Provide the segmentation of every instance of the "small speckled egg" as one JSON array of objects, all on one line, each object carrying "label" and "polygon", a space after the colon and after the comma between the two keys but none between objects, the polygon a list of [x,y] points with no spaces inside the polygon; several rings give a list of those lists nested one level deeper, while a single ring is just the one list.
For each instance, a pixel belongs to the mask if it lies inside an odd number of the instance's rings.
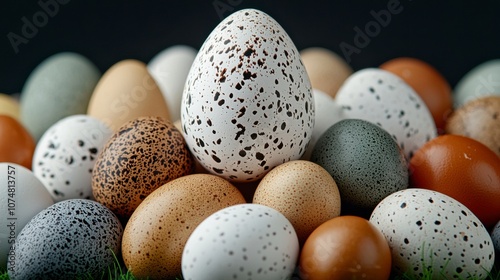
[{"label": "small speckled egg", "polygon": [[457,278],[464,279],[472,276],[476,279],[485,279],[492,268],[494,263],[494,250],[491,237],[483,225],[473,213],[461,203],[452,198],[441,193],[423,189],[407,189],[392,194],[379,203],[371,215],[370,220],[384,235],[389,243],[392,254],[393,267],[397,272],[412,274],[418,277],[422,277],[425,270],[432,274],[432,279],[448,279]]},{"label": "small speckled egg", "polygon": [[91,186],[92,172],[97,157],[112,134],[112,132],[102,121],[86,115],[75,115],[64,118],[53,125],[46,131],[37,144],[33,158],[33,172],[44,184],[49,191],[53,199],[57,202],[62,200],[76,198],[93,199]]},{"label": "small speckled egg", "polygon": [[0,114],[3,115],[7,115],[12,117],[19,121],[21,120],[20,115],[20,105],[18,100],[10,95],[0,93]]},{"label": "small speckled egg", "polygon": [[313,151],[311,160],[326,169],[338,185],[342,201],[350,204],[367,208],[375,207],[381,200],[390,194],[408,187],[409,181],[407,162],[401,150],[391,136],[384,130],[378,126],[366,121],[357,119],[345,119],[331,126],[319,139]]},{"label": "small speckled egg", "polygon": [[93,91],[102,74],[95,65],[85,57],[77,53],[63,52],[54,55],[44,60],[41,64],[36,67],[25,82],[20,98],[20,102],[21,118],[22,122],[35,139],[37,141],[49,127],[62,118],[72,115],[85,113]]},{"label": "small speckled egg", "polygon": [[497,255],[500,254],[500,220],[493,229],[491,235],[494,247]]},{"label": "small speckled egg", "polygon": [[44,186],[31,171],[17,164],[4,162],[0,164],[0,213],[2,213],[2,219],[0,219],[0,271],[6,271],[7,261],[15,263],[17,257],[8,254],[11,245],[13,245],[16,237],[25,225],[38,213],[53,204],[53,200]]},{"label": "small speckled egg", "polygon": [[306,149],[312,134],[314,122],[314,103],[310,82],[304,67],[301,63],[299,53],[289,36],[277,22],[264,12],[253,9],[245,9],[236,12],[224,19],[211,33],[201,48],[193,64],[187,79],[181,106],[181,120],[186,141],[193,154],[208,171],[235,182],[258,180],[272,168],[284,162],[300,158]]},{"label": "small speckled egg", "polygon": [[403,150],[407,159],[410,159],[415,151],[428,141],[437,136],[437,129],[431,114],[425,104],[415,91],[399,77],[387,71],[380,69],[368,68],[356,72],[348,78],[339,90],[336,96],[336,101],[344,110],[344,114],[346,118],[353,118],[366,120],[376,124],[388,131],[398,144]]},{"label": "small speckled egg", "polygon": [[485,96],[496,95],[500,95],[500,59],[496,59],[487,61],[477,66],[464,75],[454,88],[454,94],[453,99],[455,108],[459,108],[470,101]]},{"label": "small speckled egg", "polygon": [[451,134],[456,134],[468,137],[476,140],[487,146],[500,157],[500,96],[486,96],[468,102],[454,112],[449,118],[446,125],[446,133]]},{"label": "small speckled egg", "polygon": [[[195,229],[205,218],[219,210],[232,205],[245,203],[243,196],[234,186],[225,179],[209,174],[192,174],[169,182],[152,193],[141,203],[128,222],[124,233],[122,247],[124,261],[128,269],[133,273],[135,277],[155,279],[168,279],[180,276],[181,272],[181,262],[182,252],[188,238]],[[207,279],[203,277],[197,279]]]},{"label": "small speckled egg", "polygon": [[82,199],[70,199],[55,204],[36,215],[22,230],[16,240],[14,252],[15,256],[15,262],[8,265],[9,279],[76,279],[80,277],[101,277],[102,273],[115,262],[115,256],[119,255],[123,228],[116,216],[109,209],[94,201]]},{"label": "small speckled egg", "polygon": [[289,279],[294,271],[299,252],[299,246],[297,236],[290,222],[280,213],[272,208],[257,204],[243,204],[229,207],[218,211],[207,218],[197,227],[189,238],[182,254],[182,272],[184,280],[191,280],[204,279],[208,280],[231,279],[256,279],[260,280]]},{"label": "small speckled egg", "polygon": [[92,191],[96,200],[109,208],[121,218],[129,217],[138,205],[153,191],[164,184],[174,179],[191,173],[193,168],[193,160],[180,131],[170,122],[158,117],[141,117],[125,124],[115,132],[105,146],[102,152],[98,155],[92,175]]},{"label": "small speckled egg", "polygon": [[339,191],[336,183],[327,171],[319,165],[309,161],[299,160],[295,160],[280,165],[276,167],[264,176],[257,188],[253,197],[253,203],[265,205],[277,210],[285,216],[292,224],[297,234],[300,244],[303,244],[312,231],[324,222],[340,215],[341,203]]}]

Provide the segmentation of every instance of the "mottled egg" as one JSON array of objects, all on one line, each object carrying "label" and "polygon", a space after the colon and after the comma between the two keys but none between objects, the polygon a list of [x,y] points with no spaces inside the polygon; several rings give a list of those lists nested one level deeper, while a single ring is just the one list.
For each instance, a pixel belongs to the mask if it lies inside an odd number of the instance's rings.
[{"label": "mottled egg", "polygon": [[0,115],[0,162],[9,162],[19,164],[31,170],[33,156],[36,145],[34,139],[22,124],[16,119],[7,115]]},{"label": "mottled egg", "polygon": [[[497,254],[500,254],[500,220],[493,229],[491,235],[493,243],[496,253]],[[496,255],[498,256],[500,255]]]},{"label": "mottled egg", "polygon": [[119,253],[123,229],[118,219],[109,209],[94,201],[82,199],[70,199],[55,204],[36,215],[22,230],[16,240],[14,252],[16,261],[8,264],[9,279],[77,279],[81,277],[100,277],[114,262],[116,257]]},{"label": "mottled egg", "polygon": [[257,204],[242,204],[229,207],[218,211],[207,218],[197,227],[189,238],[182,254],[182,272],[184,280],[191,280],[204,279],[208,280],[231,279],[256,279],[260,280],[283,279],[289,279],[294,271],[299,252],[299,246],[297,236],[290,222],[280,213],[272,208]]},{"label": "mottled egg", "polygon": [[26,81],[22,90],[20,100],[21,118],[22,122],[35,139],[37,141],[50,126],[62,118],[72,115],[85,113],[93,91],[101,75],[97,67],[85,57],[77,53],[63,52],[54,55],[46,59],[39,65],[35,68]]},{"label": "mottled egg", "polygon": [[345,117],[363,119],[369,121],[378,125],[389,132],[403,150],[408,160],[418,148],[431,139],[437,136],[437,130],[430,112],[423,101],[414,90],[399,77],[385,70],[368,68],[356,72],[348,78],[339,90],[336,96],[336,102],[343,108]]},{"label": "mottled egg", "polygon": [[311,160],[326,169],[338,185],[342,201],[350,204],[367,208],[375,207],[381,200],[390,194],[408,187],[409,181],[407,162],[400,148],[388,132],[378,126],[367,121],[356,119],[345,119],[331,126],[319,139],[312,153]]},{"label": "mottled egg", "polygon": [[87,115],[74,115],[65,118],[57,122],[46,131],[37,144],[33,158],[33,172],[44,184],[49,191],[53,199],[57,202],[62,200],[76,198],[93,199],[91,184],[92,174],[95,162],[98,155],[102,150],[112,134],[111,129],[106,126],[102,121]]},{"label": "mottled egg", "polygon": [[312,231],[324,222],[340,215],[341,203],[339,191],[336,183],[327,171],[319,165],[309,161],[299,160],[295,160],[279,165],[266,174],[259,184],[253,196],[253,203],[265,205],[277,210],[285,216],[292,224],[297,234],[300,244],[303,244]]},{"label": "mottled egg", "polygon": [[272,168],[284,162],[300,158],[306,149],[312,134],[314,122],[314,105],[310,82],[304,67],[301,63],[299,53],[289,36],[277,22],[264,12],[253,9],[245,9],[236,12],[226,18],[213,30],[199,51],[188,76],[181,106],[181,120],[186,141],[193,154],[208,171],[233,181],[256,181]]},{"label": "mottled egg", "polygon": [[31,171],[17,164],[2,162],[0,165],[0,213],[2,213],[2,219],[0,219],[0,271],[5,271],[7,262],[14,264],[17,257],[13,254],[9,254],[10,247],[15,243],[15,239],[24,226],[38,213],[53,204],[53,200],[44,186]]},{"label": "mottled egg", "polygon": [[138,205],[153,191],[169,181],[191,173],[193,168],[193,160],[180,131],[170,122],[158,117],[141,117],[125,124],[113,134],[96,160],[92,175],[92,191],[96,200],[109,208],[121,218],[129,217]]},{"label": "mottled egg", "polygon": [[432,275],[432,279],[446,279],[457,278],[464,279],[472,276],[476,279],[485,279],[492,268],[494,263],[494,249],[490,235],[483,225],[471,211],[462,204],[454,199],[441,193],[423,189],[407,189],[392,194],[379,203],[371,215],[370,220],[385,236],[391,249],[392,255],[393,267],[397,272],[422,277],[424,273]]},{"label": "mottled egg", "polygon": [[19,121],[21,120],[20,113],[20,106],[19,101],[10,95],[0,93],[0,114],[2,115],[6,115],[10,116]]},{"label": "mottled egg", "polygon": [[455,108],[459,108],[468,102],[484,96],[496,95],[500,95],[500,59],[495,59],[493,60],[487,61],[477,66],[464,75],[456,85],[454,89],[454,94],[453,99]]},{"label": "mottled egg", "polygon": [[[180,276],[181,272],[181,262],[182,252],[188,238],[195,229],[205,218],[219,210],[232,205],[245,203],[243,196],[234,186],[225,179],[209,174],[193,174],[173,180],[159,188],[148,196],[139,206],[133,214],[127,224],[124,233],[122,247],[124,261],[128,269],[133,273],[135,277],[155,279],[168,279]],[[197,279],[207,279],[203,277]]]}]

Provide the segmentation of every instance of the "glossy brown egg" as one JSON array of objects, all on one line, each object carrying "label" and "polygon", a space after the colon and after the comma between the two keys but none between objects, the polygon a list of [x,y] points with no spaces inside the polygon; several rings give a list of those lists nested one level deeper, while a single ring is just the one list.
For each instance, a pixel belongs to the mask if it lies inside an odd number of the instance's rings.
[{"label": "glossy brown egg", "polygon": [[0,162],[10,162],[19,164],[29,169],[32,169],[32,159],[35,148],[35,143],[32,137],[19,121],[10,116],[4,115],[0,115]]}]

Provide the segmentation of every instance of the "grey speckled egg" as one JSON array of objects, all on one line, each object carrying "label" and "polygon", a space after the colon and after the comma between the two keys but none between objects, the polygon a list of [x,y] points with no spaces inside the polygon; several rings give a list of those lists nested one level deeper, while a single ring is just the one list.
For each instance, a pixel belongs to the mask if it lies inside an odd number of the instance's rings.
[{"label": "grey speckled egg", "polygon": [[99,277],[114,261],[114,256],[119,254],[123,228],[116,216],[104,206],[94,201],[81,199],[70,199],[55,204],[36,215],[22,230],[16,239],[14,252],[15,256],[15,262],[10,262],[8,269],[10,279],[74,279],[79,276],[88,276]]},{"label": "grey speckled egg", "polygon": [[244,9],[234,13],[221,22],[211,33],[201,48],[193,64],[187,79],[181,106],[182,129],[189,147],[193,154],[208,171],[232,181],[253,181],[260,178],[273,167],[284,162],[300,158],[305,151],[312,134],[314,123],[314,104],[310,82],[297,50],[290,38],[280,25],[268,15],[255,9]]},{"label": "grey speckled egg", "polygon": [[393,268],[400,273],[409,273],[421,278],[426,270],[433,274],[432,279],[465,279],[472,275],[476,279],[485,279],[492,268],[494,263],[494,250],[491,237],[483,225],[473,213],[461,203],[450,197],[440,193],[423,189],[407,189],[392,194],[379,203],[371,215],[370,220],[385,236],[391,249],[392,254]]},{"label": "grey speckled egg", "polygon": [[494,228],[491,235],[495,250],[500,258],[500,221],[499,221]]},{"label": "grey speckled egg", "polygon": [[311,160],[326,169],[334,179],[339,189],[342,201],[358,206],[369,208],[375,207],[381,200],[390,194],[408,187],[409,182],[407,162],[400,148],[391,136],[383,129],[367,121],[356,119],[345,119],[331,126],[318,140],[311,156]]}]

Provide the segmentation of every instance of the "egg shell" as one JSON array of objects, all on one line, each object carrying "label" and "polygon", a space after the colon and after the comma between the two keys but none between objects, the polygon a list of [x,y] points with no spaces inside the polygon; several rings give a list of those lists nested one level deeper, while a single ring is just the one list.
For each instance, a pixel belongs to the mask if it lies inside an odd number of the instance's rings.
[{"label": "egg shell", "polygon": [[196,56],[197,52],[195,49],[189,46],[181,45],[176,45],[168,48],[155,55],[149,62],[147,65],[148,70],[157,83],[167,103],[170,114],[170,119],[175,122],[175,121],[180,120],[180,109],[182,96],[186,79],[192,64]]},{"label": "egg shell", "polygon": [[128,222],[125,229],[122,246],[124,262],[129,270],[137,277],[141,278],[148,277],[152,279],[168,279],[180,276],[182,251],[188,238],[195,229],[206,217],[219,210],[232,205],[245,203],[243,196],[233,185],[224,179],[210,174],[192,174],[169,182],[152,193],[141,203]]},{"label": "egg shell", "polygon": [[85,114],[93,91],[101,75],[97,67],[89,60],[85,57],[79,54],[70,52],[62,52],[49,57],[36,67],[25,82],[20,98],[21,121],[35,139],[37,141],[49,127],[59,120],[65,117],[76,114]]},{"label": "egg shell", "polygon": [[292,224],[297,234],[300,244],[304,243],[309,235],[320,225],[328,220],[340,215],[341,203],[339,191],[336,183],[327,171],[319,165],[309,161],[299,160],[295,160],[280,165],[276,167],[264,176],[257,188],[253,197],[253,203],[265,205],[277,210],[285,216]]},{"label": "egg shell", "polygon": [[193,160],[180,131],[176,129],[172,123],[159,117],[141,117],[123,125],[118,131],[113,134],[96,160],[92,175],[92,192],[96,200],[110,209],[121,218],[128,218],[137,207],[150,193],[171,180],[192,173],[193,167]]},{"label": "egg shell", "polygon": [[301,50],[300,53],[301,59],[310,79],[311,84],[313,88],[324,92],[334,98],[339,88],[340,88],[343,83],[353,72],[352,68],[347,64],[345,60],[335,53],[327,49],[319,47],[312,47]]},{"label": "egg shell", "polygon": [[426,270],[432,275],[432,279],[449,279],[458,277],[465,278],[471,275],[477,279],[485,279],[494,264],[494,249],[490,235],[483,225],[471,211],[462,204],[454,199],[441,193],[423,189],[407,189],[392,194],[379,203],[371,215],[370,220],[384,235],[389,243],[392,254],[393,267],[397,272],[411,274],[421,278]]},{"label": "egg shell", "polygon": [[437,136],[437,130],[431,114],[425,104],[415,91],[399,77],[385,70],[372,68],[368,68],[356,72],[347,79],[339,90],[336,96],[336,101],[344,110],[345,117],[366,120],[376,124],[388,131],[404,151],[406,157],[409,159],[418,148],[431,139]]},{"label": "egg shell", "polygon": [[155,116],[170,120],[170,114],[165,100],[157,84],[153,78],[149,73],[146,66],[143,62],[131,59],[127,59],[117,63],[107,70],[99,81],[94,90],[88,105],[87,114],[101,120],[109,126],[115,132],[123,125],[128,122],[144,116]]},{"label": "egg shell", "polygon": [[492,231],[491,235],[492,239],[496,254],[500,254],[500,220],[495,226]]},{"label": "egg shell", "polygon": [[408,187],[409,182],[407,162],[400,148],[391,136],[384,130],[378,126],[366,121],[358,119],[345,119],[331,126],[321,137],[316,144],[312,154],[311,160],[324,168],[334,179],[339,189],[342,201],[360,207],[373,208],[384,198],[390,194]]},{"label": "egg shell", "polygon": [[21,123],[16,119],[7,115],[0,115],[0,162],[9,162],[18,164],[31,170],[33,156],[35,149],[35,142],[31,135]]},{"label": "egg shell", "polygon": [[94,165],[98,156],[113,133],[102,121],[87,115],[73,115],[60,120],[53,125],[46,131],[37,144],[33,159],[33,172],[44,184],[49,191],[54,201],[58,202],[67,199],[78,198],[93,199],[91,184]]},{"label": "egg shell", "polygon": [[314,103],[309,79],[300,59],[299,53],[290,38],[279,24],[266,13],[253,9],[245,9],[236,12],[226,18],[213,30],[199,51],[188,76],[181,105],[181,118],[186,141],[193,154],[207,170],[234,182],[259,180],[270,169],[284,162],[300,158],[305,151],[312,134],[314,122]]},{"label": "egg shell", "polygon": [[15,256],[15,263],[9,263],[8,270],[10,279],[76,279],[83,276],[96,278],[101,277],[103,272],[115,262],[115,257],[119,254],[123,228],[116,216],[109,209],[94,201],[82,199],[70,199],[55,204],[36,215],[22,230],[16,240],[14,252]]},{"label": "egg shell", "polygon": [[299,246],[297,236],[290,222],[280,213],[272,208],[257,204],[240,204],[223,209],[216,212],[204,220],[194,231],[187,242],[182,255],[182,268],[183,278],[187,280],[204,279],[208,280],[231,279],[256,279],[260,280],[275,279],[291,279],[299,253]]},{"label": "egg shell", "polygon": [[472,69],[459,80],[454,89],[453,99],[455,108],[459,108],[470,101],[481,97],[493,95],[500,96],[500,59],[494,59],[482,63]]},{"label": "egg shell", "polygon": [[455,110],[448,120],[446,126],[446,134],[455,134],[465,136],[476,140],[487,146],[499,156],[500,156],[500,123],[499,119],[500,113],[500,96],[486,96],[468,102],[461,107]]},{"label": "egg shell", "polygon": [[21,121],[20,112],[20,105],[18,100],[10,95],[0,93],[0,115],[6,115],[10,116],[19,121]]},{"label": "egg shell", "polygon": [[[29,169],[14,163],[1,162],[0,165],[0,210],[4,218],[0,219],[0,270],[6,270],[7,261],[15,261],[15,257],[8,258],[10,247],[13,244],[16,237],[25,225],[37,214],[54,203],[50,195],[43,185]],[[12,221],[8,218],[16,218]]]}]

